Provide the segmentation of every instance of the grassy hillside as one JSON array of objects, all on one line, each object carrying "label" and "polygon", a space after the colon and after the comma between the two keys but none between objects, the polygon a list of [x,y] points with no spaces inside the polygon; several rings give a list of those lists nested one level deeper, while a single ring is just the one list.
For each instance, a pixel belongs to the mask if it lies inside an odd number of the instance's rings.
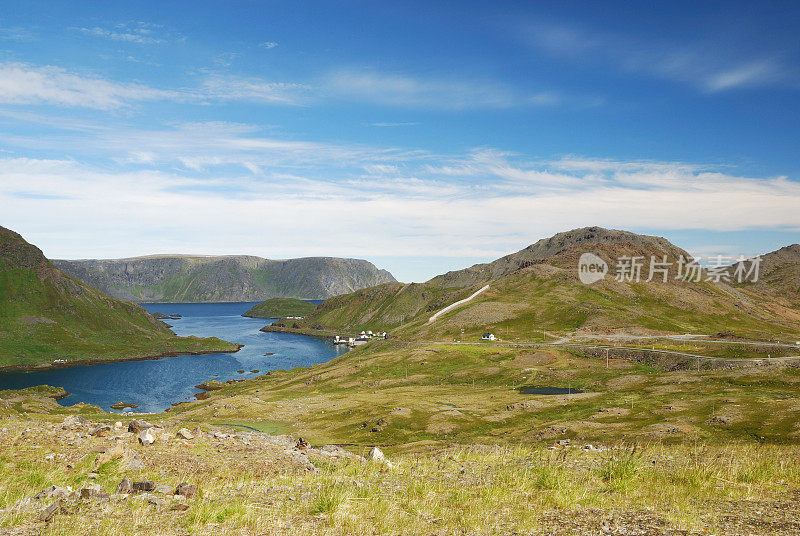
[{"label": "grassy hillside", "polygon": [[[450,340],[463,337],[473,337],[488,330],[508,340],[543,340],[549,333],[559,335],[578,331],[585,334],[641,333],[690,333],[711,335],[725,331],[745,338],[795,340],[800,330],[800,313],[789,303],[757,288],[739,287],[707,281],[705,272],[700,282],[676,280],[672,275],[665,283],[658,279],[648,283],[650,257],[689,255],[662,239],[591,228],[562,234],[557,247],[553,247],[553,238],[538,244],[492,263],[442,275],[422,284],[386,284],[327,300],[304,320],[305,325],[345,330],[391,330],[392,335],[408,339]],[[579,281],[577,268],[580,254],[592,251],[614,267],[617,258],[639,256],[645,259],[640,282],[617,282],[612,275],[591,285]],[[488,282],[490,288],[473,300],[441,316],[433,324],[427,321],[433,313],[470,295]]]},{"label": "grassy hillside", "polygon": [[[449,445],[427,452],[389,453],[389,463],[365,460],[338,447],[315,445],[302,451],[290,448],[294,439],[201,424],[191,440],[175,439],[178,424],[155,430],[158,438],[150,447],[139,446],[135,437],[115,441],[86,434],[98,423],[77,421],[74,417],[37,420],[20,413],[4,423],[0,439],[0,532],[11,535],[35,534],[82,535],[159,535],[274,536],[292,533],[357,536],[406,534],[572,536],[580,535],[697,536],[784,536],[797,533],[800,520],[800,464],[794,446],[763,446],[731,442],[721,445],[616,445],[610,449],[583,449],[581,443],[550,450],[542,443],[522,442],[512,445]],[[135,482],[152,481],[167,489],[145,494],[116,495],[105,500],[125,478]],[[182,481],[196,487],[198,493],[188,498],[171,493]],[[53,492],[69,485],[76,496],[56,502]],[[39,514],[55,502],[54,517],[45,525]],[[117,435],[126,429],[101,416]],[[15,398],[14,405],[35,406]],[[361,455],[370,449],[349,447]]]},{"label": "grassy hillside", "polygon": [[163,324],[139,306],[111,298],[67,275],[50,263],[38,249],[10,230],[0,227],[0,367],[50,364],[57,359],[69,361],[123,359],[159,355],[165,353],[189,353],[215,351],[234,351],[237,345],[214,338],[178,337]]},{"label": "grassy hillside", "polygon": [[748,282],[736,285],[742,288],[770,294],[790,304],[796,308],[800,308],[800,244],[794,244],[763,255],[759,273],[759,279],[756,283]]},{"label": "grassy hillside", "polygon": [[244,313],[242,316],[256,318],[280,318],[290,316],[304,316],[315,310],[318,305],[305,301],[292,298],[271,298],[256,305]]}]

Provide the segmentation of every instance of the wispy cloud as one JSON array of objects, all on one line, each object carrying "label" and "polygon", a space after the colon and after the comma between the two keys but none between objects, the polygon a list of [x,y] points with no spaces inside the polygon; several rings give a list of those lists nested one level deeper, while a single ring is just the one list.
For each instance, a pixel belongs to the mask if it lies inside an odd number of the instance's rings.
[{"label": "wispy cloud", "polygon": [[266,50],[272,49],[278,46],[278,42],[269,41],[267,41],[262,43],[259,45],[261,48],[268,49]]},{"label": "wispy cloud", "polygon": [[175,99],[182,97],[178,92],[155,89],[141,84],[112,82],[99,77],[79,75],[55,66],[37,67],[20,63],[0,64],[0,103],[15,104],[50,104],[101,109],[110,109],[122,107],[136,101]]},{"label": "wispy cloud", "polygon": [[419,124],[418,122],[377,122],[373,123],[367,123],[366,126],[378,127],[382,127],[389,128],[394,127],[415,126]]},{"label": "wispy cloud", "polygon": [[288,105],[299,105],[307,99],[308,87],[299,84],[272,82],[256,78],[246,78],[214,73],[207,73],[196,88],[159,89],[138,83],[124,83],[112,81],[95,75],[71,72],[56,66],[37,66],[21,63],[0,63],[0,103],[11,104],[43,104],[108,110],[128,107],[137,102],[150,101],[165,101],[199,103],[214,101],[236,100]]},{"label": "wispy cloud", "polygon": [[340,98],[367,101],[381,105],[451,109],[499,109],[530,105],[551,105],[560,103],[560,96],[551,92],[527,93],[498,82],[441,78],[428,78],[399,74],[352,70],[342,70],[330,74],[322,83],[328,92]]},{"label": "wispy cloud", "polygon": [[35,37],[34,33],[30,30],[26,28],[18,26],[13,27],[0,27],[0,40],[24,42],[33,41]]},{"label": "wispy cloud", "polygon": [[292,83],[272,82],[261,79],[219,74],[211,74],[204,81],[201,92],[205,98],[223,100],[244,100],[293,105],[301,104],[309,99],[309,89],[307,85]]},{"label": "wispy cloud", "polygon": [[576,63],[605,67],[610,65],[619,71],[644,74],[657,78],[688,84],[704,92],[713,93],[735,89],[779,86],[800,87],[800,72],[794,67],[783,62],[779,53],[770,54],[763,52],[738,53],[724,44],[712,44],[705,42],[689,42],[679,43],[592,31],[580,27],[550,22],[532,25],[524,31],[525,40],[536,49]]},{"label": "wispy cloud", "polygon": [[102,27],[98,26],[88,27],[73,27],[69,30],[79,32],[85,35],[113,40],[123,42],[141,44],[160,44],[168,41],[183,40],[180,36],[168,35],[162,26],[144,22],[137,22],[133,23],[118,24],[111,27]]}]

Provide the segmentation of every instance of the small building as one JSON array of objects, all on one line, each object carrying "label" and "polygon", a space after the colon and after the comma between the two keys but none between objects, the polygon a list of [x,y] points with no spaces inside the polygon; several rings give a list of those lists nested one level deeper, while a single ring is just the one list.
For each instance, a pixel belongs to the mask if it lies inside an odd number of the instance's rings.
[{"label": "small building", "polygon": [[481,338],[482,340],[493,341],[497,339],[493,333],[484,333]]}]

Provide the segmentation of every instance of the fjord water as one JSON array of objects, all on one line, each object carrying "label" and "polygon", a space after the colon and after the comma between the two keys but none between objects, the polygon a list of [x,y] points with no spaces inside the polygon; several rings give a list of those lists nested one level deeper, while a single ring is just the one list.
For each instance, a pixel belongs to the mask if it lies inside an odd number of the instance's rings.
[{"label": "fjord water", "polygon": [[195,399],[194,394],[200,392],[194,385],[213,379],[223,382],[230,379],[252,378],[271,370],[286,369],[323,363],[345,352],[346,348],[339,347],[326,340],[285,333],[267,333],[258,331],[271,320],[247,318],[239,316],[256,303],[225,303],[171,304],[142,304],[146,309],[167,314],[180,314],[183,318],[166,320],[178,335],[214,336],[246,345],[238,352],[197,355],[185,355],[154,360],[116,362],[31,372],[12,372],[0,373],[0,389],[18,389],[42,384],[62,387],[71,394],[58,402],[66,406],[82,402],[96,405],[111,412],[110,405],[121,401],[139,405],[133,412],[161,412],[173,403]]}]

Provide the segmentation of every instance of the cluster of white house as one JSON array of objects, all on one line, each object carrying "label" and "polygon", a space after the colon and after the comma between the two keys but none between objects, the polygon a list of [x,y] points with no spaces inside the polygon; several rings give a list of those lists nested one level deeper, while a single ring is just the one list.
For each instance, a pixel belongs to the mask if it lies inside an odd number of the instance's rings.
[{"label": "cluster of white house", "polygon": [[336,335],[333,340],[334,344],[346,344],[351,347],[357,346],[365,343],[372,339],[385,339],[387,335],[386,331],[374,333],[371,331],[361,331],[357,337],[343,337]]}]

